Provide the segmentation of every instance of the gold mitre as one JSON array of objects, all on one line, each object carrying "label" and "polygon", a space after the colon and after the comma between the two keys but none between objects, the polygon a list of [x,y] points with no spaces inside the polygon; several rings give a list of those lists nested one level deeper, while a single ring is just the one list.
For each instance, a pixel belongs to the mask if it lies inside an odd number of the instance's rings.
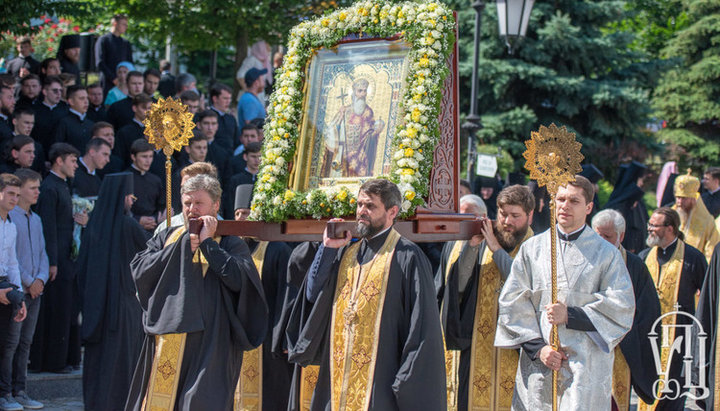
[{"label": "gold mitre", "polygon": [[689,168],[686,175],[682,175],[677,177],[674,184],[674,197],[680,197],[697,198],[699,194],[698,193],[700,186],[700,181],[698,178],[691,175],[691,171]]}]

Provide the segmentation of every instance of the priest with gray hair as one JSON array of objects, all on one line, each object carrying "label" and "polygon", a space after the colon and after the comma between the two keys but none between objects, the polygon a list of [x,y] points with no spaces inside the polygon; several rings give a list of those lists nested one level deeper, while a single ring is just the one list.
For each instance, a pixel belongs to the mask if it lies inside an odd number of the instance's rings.
[{"label": "priest with gray hair", "polygon": [[615,349],[614,369],[612,387],[613,400],[620,411],[629,411],[631,388],[647,403],[654,402],[653,385],[657,377],[650,341],[648,337],[654,322],[661,314],[660,305],[656,289],[646,265],[641,258],[634,254],[625,250],[621,244],[625,233],[625,221],[623,217],[617,210],[606,209],[597,213],[592,219],[592,228],[596,233],[619,249],[629,273],[633,287],[636,305],[632,328],[625,337]]},{"label": "priest with gray hair", "polygon": [[200,173],[184,182],[181,189],[184,225],[165,229],[148,241],[146,250],[137,254],[131,263],[131,273],[137,289],[137,296],[143,311],[143,325],[146,336],[126,404],[126,410],[153,409],[232,409],[234,393],[240,374],[244,351],[257,347],[265,338],[268,325],[268,310],[261,282],[247,246],[238,236],[216,236],[217,218],[222,190],[216,178]]}]

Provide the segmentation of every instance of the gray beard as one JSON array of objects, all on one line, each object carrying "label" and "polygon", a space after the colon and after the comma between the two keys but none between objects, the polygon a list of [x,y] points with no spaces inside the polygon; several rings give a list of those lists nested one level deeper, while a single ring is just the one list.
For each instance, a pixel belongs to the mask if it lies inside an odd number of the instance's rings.
[{"label": "gray beard", "polygon": [[646,240],[646,244],[650,247],[659,246],[660,242],[660,238],[657,236],[653,234],[649,234]]},{"label": "gray beard", "polygon": [[374,227],[370,224],[362,224],[358,222],[356,227],[357,231],[361,238],[371,238],[381,231],[382,226],[378,227]]},{"label": "gray beard", "polygon": [[356,115],[362,115],[366,107],[366,103],[365,99],[359,99],[353,96],[353,101],[352,105],[353,109],[353,113]]}]

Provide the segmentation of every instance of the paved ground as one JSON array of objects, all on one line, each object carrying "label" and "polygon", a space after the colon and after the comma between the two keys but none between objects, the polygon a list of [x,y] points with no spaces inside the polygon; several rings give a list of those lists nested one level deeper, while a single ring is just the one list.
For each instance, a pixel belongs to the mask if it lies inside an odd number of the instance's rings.
[{"label": "paved ground", "polygon": [[83,403],[82,398],[58,398],[51,400],[42,400],[45,406],[43,410],[54,411],[83,411]]}]

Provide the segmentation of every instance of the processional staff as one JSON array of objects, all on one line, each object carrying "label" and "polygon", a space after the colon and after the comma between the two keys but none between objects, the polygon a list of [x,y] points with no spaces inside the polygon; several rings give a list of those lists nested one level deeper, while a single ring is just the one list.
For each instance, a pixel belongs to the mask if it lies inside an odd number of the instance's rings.
[{"label": "processional staff", "polygon": [[[556,209],[555,199],[558,189],[575,180],[575,175],[583,170],[580,163],[584,157],[580,153],[581,143],[576,141],[575,134],[568,131],[565,126],[558,128],[554,123],[549,127],[541,126],[538,132],[531,132],[531,139],[525,142],[527,150],[522,154],[526,160],[525,168],[530,172],[530,178],[536,180],[539,186],[545,186],[550,196],[551,258],[551,298],[553,304],[557,303],[557,258],[556,254],[557,246]],[[558,379],[558,371],[553,369],[552,410],[557,411]],[[557,325],[552,325],[550,343],[554,350],[559,350],[560,346]]]}]

